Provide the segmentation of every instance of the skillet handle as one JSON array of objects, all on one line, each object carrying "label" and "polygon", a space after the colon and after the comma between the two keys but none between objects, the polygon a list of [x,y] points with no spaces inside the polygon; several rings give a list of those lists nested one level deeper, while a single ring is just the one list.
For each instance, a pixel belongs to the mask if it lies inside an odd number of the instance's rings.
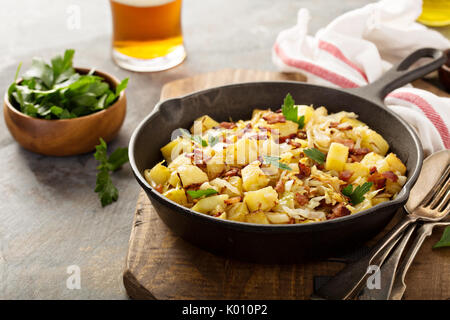
[{"label": "skillet handle", "polygon": [[[398,64],[394,66],[374,82],[366,86],[354,89],[350,89],[349,91],[374,102],[384,107],[383,101],[385,96],[393,90],[420,78],[437,69],[447,61],[446,56],[442,50],[431,48],[423,48],[415,51]],[[432,60],[417,68],[410,70],[407,69],[420,59],[428,57],[433,59]]]}]

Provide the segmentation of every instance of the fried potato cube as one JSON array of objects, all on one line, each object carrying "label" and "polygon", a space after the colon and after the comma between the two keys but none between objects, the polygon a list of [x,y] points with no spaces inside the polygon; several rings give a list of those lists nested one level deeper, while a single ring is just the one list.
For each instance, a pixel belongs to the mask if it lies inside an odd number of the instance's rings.
[{"label": "fried potato cube", "polygon": [[217,212],[225,211],[225,205],[224,201],[229,198],[228,195],[214,195],[216,196],[212,196],[201,199],[192,207],[192,210],[202,213],[206,213],[210,212],[214,210]]},{"label": "fried potato cube", "polygon": [[366,130],[361,131],[361,136],[362,138],[361,143],[361,147],[366,148],[379,154],[384,156],[387,152],[389,148],[389,144],[387,142],[382,136],[373,130],[367,128]]},{"label": "fried potato cube", "polygon": [[344,170],[353,172],[353,175],[350,177],[349,182],[353,182],[354,181],[359,177],[368,177],[369,175],[369,168],[362,164],[357,162],[353,162],[355,163],[345,163],[344,166]]},{"label": "fried potato cube", "polygon": [[287,214],[283,213],[273,212],[266,212],[265,214],[270,223],[275,224],[284,224],[289,223],[290,219],[290,218]]},{"label": "fried potato cube", "polygon": [[243,138],[239,140],[233,145],[227,148],[227,163],[232,164],[232,163],[241,165],[245,165],[258,159],[258,145],[256,140]]},{"label": "fried potato cube", "polygon": [[274,207],[277,203],[278,195],[276,191],[270,186],[269,186],[262,189],[254,191],[248,191],[244,197],[244,201],[251,212],[258,211],[256,210],[268,211]]},{"label": "fried potato cube", "polygon": [[314,115],[314,108],[310,106],[304,105],[298,105],[298,115],[299,117],[304,116],[304,123],[306,124],[311,120]]},{"label": "fried potato cube", "polygon": [[348,157],[349,149],[348,147],[344,145],[339,143],[333,142],[330,146],[326,160],[325,167],[326,170],[334,170],[339,172],[343,170]]},{"label": "fried potato cube", "polygon": [[208,181],[208,177],[206,173],[204,173],[201,169],[196,166],[187,164],[183,164],[176,169],[179,174],[184,188],[185,187],[195,184],[201,184],[207,181]]},{"label": "fried potato cube", "polygon": [[262,224],[270,224],[270,223],[265,214],[262,210],[261,210],[254,212],[250,213],[245,216],[245,221],[249,223]]},{"label": "fried potato cube", "polygon": [[212,128],[215,127],[219,126],[219,123],[207,115],[205,115],[195,120],[193,125],[190,130],[192,134],[196,134],[199,135]]},{"label": "fried potato cube", "polygon": [[176,170],[179,166],[184,165],[191,165],[192,163],[190,158],[185,156],[184,154],[181,154],[171,162],[168,166],[168,168],[172,170]]},{"label": "fried potato cube", "polygon": [[394,182],[388,179],[386,179],[385,191],[391,194],[397,194],[402,188],[402,187],[398,182]]},{"label": "fried potato cube", "polygon": [[374,206],[381,203],[386,202],[390,200],[388,197],[375,197],[371,199],[372,206]]},{"label": "fried potato cube", "polygon": [[356,119],[352,118],[343,117],[340,122],[342,123],[346,123],[353,127],[353,128],[363,126],[368,126],[365,123]]},{"label": "fried potato cube", "polygon": [[277,131],[279,137],[284,137],[292,135],[290,134],[295,134],[298,130],[298,124],[292,121],[287,120],[289,121],[287,121],[283,123],[277,123],[268,125],[274,135]]},{"label": "fried potato cube", "polygon": [[169,163],[172,161],[172,157],[171,157],[173,149],[180,143],[181,139],[179,138],[176,139],[170,142],[160,149],[161,153],[162,151],[163,156],[168,163]]},{"label": "fried potato cube", "polygon": [[382,156],[374,152],[369,152],[371,153],[366,154],[360,163],[364,165],[369,169],[375,166],[377,168],[381,166],[381,162],[385,159]]},{"label": "fried potato cube", "polygon": [[248,165],[241,170],[243,184],[242,182],[243,190],[248,191],[252,191],[260,189],[267,186],[270,180],[264,173],[259,166],[259,162],[255,162]]},{"label": "fried potato cube", "polygon": [[228,219],[230,220],[243,222],[246,220],[246,216],[249,212],[247,207],[245,203],[241,202],[240,202],[232,204],[228,207],[226,211]]},{"label": "fried potato cube", "polygon": [[177,172],[175,171],[173,172],[172,172],[168,180],[168,182],[171,186],[176,187],[180,186],[181,184],[181,182]]},{"label": "fried potato cube", "polygon": [[217,154],[213,156],[210,160],[207,161],[206,165],[206,169],[209,179],[211,180],[219,176],[225,169],[225,161],[224,157],[222,153],[217,153]]},{"label": "fried potato cube", "polygon": [[391,171],[396,172],[400,172],[401,175],[405,175],[406,171],[406,167],[402,162],[394,153],[390,153],[385,159],[385,160],[389,167]]},{"label": "fried potato cube", "polygon": [[171,174],[170,170],[166,167],[162,165],[162,162],[161,162],[157,164],[151,169],[146,169],[144,172],[144,176],[148,183],[152,185],[157,185],[159,184],[164,185],[168,180]]},{"label": "fried potato cube", "polygon": [[186,205],[188,201],[187,202],[187,198],[184,189],[171,189],[162,194],[169,199],[181,205]]}]

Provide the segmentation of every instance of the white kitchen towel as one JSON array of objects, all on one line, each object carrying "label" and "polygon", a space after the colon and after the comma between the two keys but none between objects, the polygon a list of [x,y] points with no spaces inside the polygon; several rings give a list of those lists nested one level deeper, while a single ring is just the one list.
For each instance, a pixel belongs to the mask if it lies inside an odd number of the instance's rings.
[{"label": "white kitchen towel", "polygon": [[[415,22],[422,9],[422,0],[383,0],[349,12],[337,18],[313,36],[307,35],[310,16],[309,11],[303,8],[299,10],[297,23],[294,27],[280,32],[273,47],[272,54],[273,61],[282,72],[302,72],[309,82],[332,87],[351,88],[367,85],[377,79],[394,64],[399,62],[409,54],[420,48],[431,47],[444,50],[450,48],[450,41],[439,33]],[[385,103],[412,125],[416,130],[421,140],[426,154],[450,148],[449,126],[450,122],[450,99],[442,98],[423,90],[405,87],[394,91],[387,96]]]}]

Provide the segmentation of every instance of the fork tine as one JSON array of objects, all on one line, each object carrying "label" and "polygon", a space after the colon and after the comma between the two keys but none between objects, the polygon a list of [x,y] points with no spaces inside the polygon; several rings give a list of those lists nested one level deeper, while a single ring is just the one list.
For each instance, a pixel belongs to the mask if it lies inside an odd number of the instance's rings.
[{"label": "fork tine", "polygon": [[445,170],[438,181],[427,194],[420,204],[422,206],[427,206],[430,201],[434,198],[435,198],[436,193],[440,190],[447,180],[450,173],[450,166],[447,166],[446,170]]},{"label": "fork tine", "polygon": [[[429,203],[429,207],[433,209],[434,208],[439,204],[437,203],[441,203],[442,199],[450,188],[450,182],[448,181],[446,181],[445,185],[439,190],[433,198],[430,204]],[[445,205],[445,202],[444,203]]]},{"label": "fork tine", "polygon": [[[435,210],[441,211],[445,205],[446,205],[450,198],[450,190],[448,190],[443,199],[436,208]],[[450,187],[450,183],[446,185],[448,186],[447,187]],[[448,189],[450,188],[446,188]]]}]

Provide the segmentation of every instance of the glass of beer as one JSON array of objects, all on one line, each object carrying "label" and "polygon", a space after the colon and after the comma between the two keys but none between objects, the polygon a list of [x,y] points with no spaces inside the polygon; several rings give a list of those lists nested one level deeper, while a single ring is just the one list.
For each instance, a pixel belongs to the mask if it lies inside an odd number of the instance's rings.
[{"label": "glass of beer", "polygon": [[181,25],[181,12],[182,0],[110,0],[113,22],[113,42],[112,55],[115,62],[121,67],[132,71],[149,72],[166,70],[179,64],[185,59],[186,55],[183,43],[183,39]]}]

